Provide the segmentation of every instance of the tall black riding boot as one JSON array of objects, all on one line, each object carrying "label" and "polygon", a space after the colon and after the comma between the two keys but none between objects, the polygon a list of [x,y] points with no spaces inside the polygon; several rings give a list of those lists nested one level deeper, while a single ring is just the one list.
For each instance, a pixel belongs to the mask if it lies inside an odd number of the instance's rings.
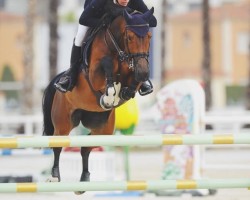
[{"label": "tall black riding boot", "polygon": [[71,63],[70,68],[62,75],[58,81],[54,84],[55,88],[64,93],[68,91],[72,91],[77,82],[77,80],[80,64],[81,66],[81,47],[75,46],[75,44],[73,44],[70,63]]},{"label": "tall black riding boot", "polygon": [[143,82],[140,87],[139,90],[140,95],[144,96],[153,92],[153,86],[150,80]]}]

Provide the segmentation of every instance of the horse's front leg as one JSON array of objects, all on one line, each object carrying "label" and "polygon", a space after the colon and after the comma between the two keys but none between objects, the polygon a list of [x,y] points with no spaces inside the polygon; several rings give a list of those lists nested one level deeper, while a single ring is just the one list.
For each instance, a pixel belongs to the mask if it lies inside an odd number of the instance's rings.
[{"label": "horse's front leg", "polygon": [[100,100],[100,104],[103,109],[108,110],[112,109],[112,108],[114,104],[116,91],[115,90],[113,76],[113,63],[111,57],[107,56],[106,56],[101,60],[100,65],[102,69],[103,69],[105,73],[106,83],[106,90],[104,94],[102,96]]}]

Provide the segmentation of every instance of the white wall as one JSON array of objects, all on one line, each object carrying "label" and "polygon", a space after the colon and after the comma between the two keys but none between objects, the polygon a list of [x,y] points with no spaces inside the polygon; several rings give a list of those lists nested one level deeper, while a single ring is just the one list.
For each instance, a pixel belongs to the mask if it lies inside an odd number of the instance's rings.
[{"label": "white wall", "polygon": [[[47,23],[45,23],[41,22],[36,25],[35,44],[34,43],[35,55],[35,70],[36,87],[39,88],[43,88],[47,86],[49,79],[49,28]],[[75,36],[77,25],[76,23],[64,23],[59,25],[58,30],[59,41],[58,42],[58,63],[57,70],[58,68],[58,73],[64,71],[69,68],[71,51],[72,44],[74,36]]]},{"label": "white wall", "polygon": [[162,9],[161,4],[162,6],[162,0],[156,0],[158,1],[152,0],[145,0],[145,2],[150,10],[151,7],[154,7],[155,10],[154,14],[158,22],[156,28],[153,28],[153,58],[152,56],[153,62],[153,80],[152,80],[156,89],[160,87],[161,75],[162,58],[161,57],[161,31],[162,25],[161,27],[162,21]]},{"label": "white wall", "polygon": [[[26,14],[28,5],[28,0],[6,0],[5,7],[5,11],[18,14],[22,14],[22,15]],[[37,15],[47,17],[48,9],[48,4],[49,0],[37,0],[37,9],[36,13]]]},{"label": "white wall", "polygon": [[71,48],[72,48],[73,40],[76,34],[78,24],[76,23],[64,23],[60,25],[58,29],[59,40],[58,59],[58,72],[61,72],[69,68],[70,64]]}]

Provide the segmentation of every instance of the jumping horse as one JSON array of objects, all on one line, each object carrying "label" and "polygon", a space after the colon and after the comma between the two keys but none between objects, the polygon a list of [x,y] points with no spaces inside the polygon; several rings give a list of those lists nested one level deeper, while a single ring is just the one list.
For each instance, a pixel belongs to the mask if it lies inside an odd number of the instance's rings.
[{"label": "jumping horse", "polygon": [[[56,91],[52,84],[59,78],[61,74],[57,75],[49,84],[45,90],[43,98],[43,106],[44,126],[43,135],[50,136],[64,136],[69,135],[70,131],[81,123],[85,127],[90,130],[90,135],[110,135],[114,133],[115,115],[115,108],[121,105],[130,99],[134,97],[142,82],[148,80],[149,76],[149,67],[148,60],[151,34],[149,30],[149,21],[153,14],[153,8],[144,14],[136,12],[130,14],[126,11],[111,22],[110,25],[99,30],[94,39],[90,51],[89,62],[89,66],[78,75],[77,84],[71,92],[63,93]],[[92,148],[88,147],[81,147],[82,165],[82,172],[80,181],[90,181],[90,174],[88,168],[88,159]],[[47,181],[54,182],[60,182],[59,159],[63,147],[53,148],[54,156],[54,161],[51,174],[53,176]],[[85,191],[80,191],[75,194],[81,194]]]}]

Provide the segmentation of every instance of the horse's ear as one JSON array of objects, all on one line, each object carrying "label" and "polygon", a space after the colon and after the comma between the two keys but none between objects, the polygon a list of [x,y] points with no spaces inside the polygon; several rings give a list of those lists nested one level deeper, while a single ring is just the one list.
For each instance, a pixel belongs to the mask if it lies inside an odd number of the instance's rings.
[{"label": "horse's ear", "polygon": [[126,9],[123,11],[123,15],[127,23],[129,20],[132,20],[132,16],[128,13]]},{"label": "horse's ear", "polygon": [[145,13],[143,14],[142,18],[146,21],[148,22],[152,16],[154,12],[154,7],[153,7]]}]

